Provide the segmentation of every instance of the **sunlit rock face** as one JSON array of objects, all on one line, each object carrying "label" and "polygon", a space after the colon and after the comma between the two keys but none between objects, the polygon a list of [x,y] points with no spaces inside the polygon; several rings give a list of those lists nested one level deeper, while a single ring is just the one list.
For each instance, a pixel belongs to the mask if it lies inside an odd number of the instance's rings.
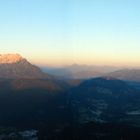
[{"label": "sunlit rock face", "polygon": [[25,58],[23,58],[18,54],[0,54],[0,64],[9,64],[16,63],[24,59]]},{"label": "sunlit rock face", "polygon": [[22,78],[28,79],[33,78],[38,79],[38,78],[42,79],[50,77],[49,76],[41,71],[40,68],[37,67],[28,62],[27,60],[18,54],[2,54],[4,55],[0,55],[0,78],[7,78],[11,79]]}]

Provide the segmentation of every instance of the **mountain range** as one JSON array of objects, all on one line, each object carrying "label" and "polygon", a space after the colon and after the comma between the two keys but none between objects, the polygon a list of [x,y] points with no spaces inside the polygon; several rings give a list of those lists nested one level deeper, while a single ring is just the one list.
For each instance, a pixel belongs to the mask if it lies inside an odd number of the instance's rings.
[{"label": "mountain range", "polygon": [[[124,69],[118,70],[118,68],[109,67],[81,66],[75,65],[62,69],[55,70],[58,74],[52,75],[54,74],[48,71],[53,69],[47,69],[48,73],[44,72],[38,67],[32,64],[18,54],[6,54],[0,56],[0,126],[5,126],[6,128],[10,126],[22,129],[32,128],[40,130],[41,140],[52,140],[56,139],[60,140],[67,139],[73,140],[76,138],[81,140],[85,140],[87,137],[96,140],[105,140],[119,138],[116,140],[121,140],[122,136],[130,131],[129,127],[133,130],[139,131],[140,123],[140,85],[135,83],[134,81],[139,82],[139,70],[132,70]],[[114,127],[110,131],[110,124]],[[64,75],[60,75],[64,72],[65,69]],[[123,123],[124,127],[121,127]],[[132,128],[136,126],[136,129]]]}]

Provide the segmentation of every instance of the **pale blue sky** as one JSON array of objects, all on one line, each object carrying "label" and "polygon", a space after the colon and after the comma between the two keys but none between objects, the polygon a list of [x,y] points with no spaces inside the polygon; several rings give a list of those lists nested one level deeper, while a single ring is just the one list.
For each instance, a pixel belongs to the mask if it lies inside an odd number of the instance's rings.
[{"label": "pale blue sky", "polygon": [[72,0],[2,0],[0,3],[0,53],[19,53],[30,60],[32,62],[38,64],[53,65],[78,63],[81,64],[95,64],[114,65],[118,64],[123,65],[140,65],[140,0]]}]

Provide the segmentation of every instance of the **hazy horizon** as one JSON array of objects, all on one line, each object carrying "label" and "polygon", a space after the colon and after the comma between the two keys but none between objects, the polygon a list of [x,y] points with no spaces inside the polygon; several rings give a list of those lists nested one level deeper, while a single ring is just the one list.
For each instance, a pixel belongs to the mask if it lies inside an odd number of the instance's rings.
[{"label": "hazy horizon", "polygon": [[26,0],[22,1],[14,0],[6,0],[0,2],[0,15],[1,19],[0,26],[0,32],[1,30],[0,39],[1,53],[18,53],[20,54],[34,64],[42,66],[63,66],[67,65],[76,64],[83,65],[81,64],[92,65],[123,66],[140,67],[140,46],[139,48],[140,42],[139,38],[140,34],[140,20],[139,16],[140,12],[139,5],[140,7],[140,2],[137,0],[132,1],[128,0],[102,0],[96,1],[86,0],[39,0]]}]

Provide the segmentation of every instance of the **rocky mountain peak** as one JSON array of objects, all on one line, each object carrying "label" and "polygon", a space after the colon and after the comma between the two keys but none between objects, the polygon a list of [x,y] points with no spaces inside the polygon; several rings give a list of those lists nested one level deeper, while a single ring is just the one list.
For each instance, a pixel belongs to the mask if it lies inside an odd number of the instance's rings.
[{"label": "rocky mountain peak", "polygon": [[50,77],[45,73],[42,72],[40,68],[34,65],[33,65],[21,56],[22,55],[16,54],[1,54],[0,57],[0,78],[13,79],[22,78],[27,79],[45,79]]},{"label": "rocky mountain peak", "polygon": [[9,64],[16,63],[24,59],[23,57],[22,59],[22,56],[18,54],[0,54],[0,64]]}]

